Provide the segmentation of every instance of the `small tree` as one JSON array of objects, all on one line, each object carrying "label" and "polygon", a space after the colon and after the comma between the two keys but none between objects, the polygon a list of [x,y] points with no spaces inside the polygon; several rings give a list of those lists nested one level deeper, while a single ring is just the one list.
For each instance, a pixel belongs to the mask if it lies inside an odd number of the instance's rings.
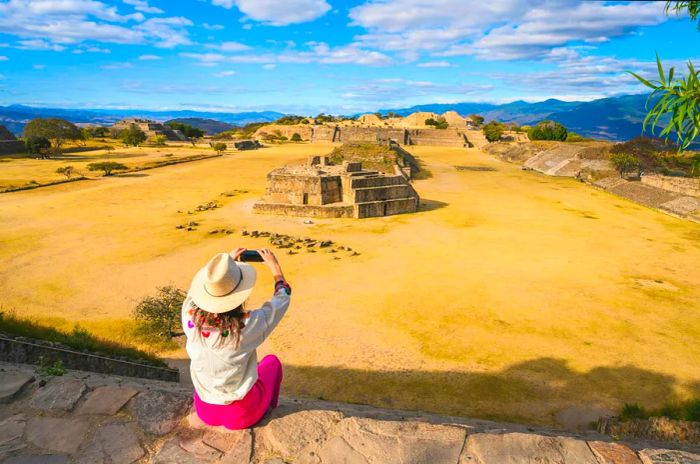
[{"label": "small tree", "polygon": [[51,146],[53,150],[57,154],[61,152],[61,147],[66,140],[76,140],[81,138],[81,133],[77,126],[63,119],[57,118],[37,118],[32,120],[25,126],[24,133],[25,138],[39,137],[47,139],[51,142]]},{"label": "small tree", "polygon": [[545,120],[532,127],[528,131],[528,138],[533,141],[536,140],[542,140],[565,141],[567,137],[567,129],[562,125],[553,121]]},{"label": "small tree", "polygon": [[110,176],[113,171],[125,170],[129,168],[123,164],[116,162],[109,161],[107,162],[100,162],[88,164],[88,170],[93,171],[103,171],[105,176]]},{"label": "small tree", "polygon": [[143,143],[147,138],[146,134],[135,124],[131,124],[129,128],[121,131],[119,135],[120,140],[126,145],[128,146],[130,145],[136,147]]},{"label": "small tree", "polygon": [[217,143],[213,143],[212,146],[213,150],[218,154],[223,154],[227,149],[228,148],[226,143],[218,142]]},{"label": "small tree", "polygon": [[610,158],[610,162],[621,177],[625,177],[625,174],[637,170],[638,172],[640,165],[639,160],[635,156],[625,153],[613,153]]},{"label": "small tree", "polygon": [[74,170],[73,166],[65,166],[57,169],[56,172],[57,174],[61,174],[65,176],[68,180],[72,177]]},{"label": "small tree", "polygon": [[134,317],[140,330],[145,333],[152,334],[164,341],[170,340],[174,336],[181,335],[181,313],[182,305],[186,296],[184,291],[172,285],[162,287],[158,287],[156,296],[149,296],[145,297],[138,303],[133,312]]},{"label": "small tree", "polygon": [[484,117],[480,115],[476,114],[473,114],[469,115],[469,117],[474,124],[477,127],[482,125],[484,121]]},{"label": "small tree", "polygon": [[151,143],[156,146],[163,147],[161,146],[166,146],[166,137],[162,135],[156,135],[158,136],[154,136],[151,140]]},{"label": "small tree", "polygon": [[92,134],[94,138],[104,138],[109,134],[109,130],[107,127],[101,126],[94,126],[96,127],[92,127]]},{"label": "small tree", "polygon": [[294,132],[291,138],[291,141],[294,142],[302,142],[302,139],[300,135],[301,134],[295,133]]},{"label": "small tree", "polygon": [[426,119],[424,122],[425,126],[426,125],[434,126],[437,129],[448,129],[448,124],[444,117],[439,117],[438,119],[430,118]]},{"label": "small tree", "polygon": [[27,152],[31,154],[38,155],[41,159],[45,159],[49,157],[49,153],[51,146],[51,142],[47,138],[43,137],[34,136],[30,136],[25,139],[25,145]]},{"label": "small tree", "polygon": [[500,140],[503,134],[504,130],[503,125],[496,121],[492,121],[487,124],[483,126],[483,131],[484,135],[489,142],[495,142]]}]

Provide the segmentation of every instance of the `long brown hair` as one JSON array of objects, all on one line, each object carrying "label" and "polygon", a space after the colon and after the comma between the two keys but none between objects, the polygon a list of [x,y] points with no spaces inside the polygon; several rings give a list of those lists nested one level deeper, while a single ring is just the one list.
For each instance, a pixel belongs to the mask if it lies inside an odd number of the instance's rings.
[{"label": "long brown hair", "polygon": [[245,302],[239,306],[225,313],[210,313],[202,309],[195,306],[192,318],[196,331],[196,335],[199,339],[208,338],[211,330],[218,330],[219,334],[219,338],[214,347],[220,347],[226,344],[232,343],[235,350],[239,347],[241,330],[245,325],[243,321],[247,318],[247,314],[244,310]]}]

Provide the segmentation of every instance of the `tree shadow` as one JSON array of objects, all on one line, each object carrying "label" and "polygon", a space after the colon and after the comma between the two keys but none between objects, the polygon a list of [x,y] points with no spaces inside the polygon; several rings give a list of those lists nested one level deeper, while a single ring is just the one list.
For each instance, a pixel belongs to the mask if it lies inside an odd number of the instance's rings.
[{"label": "tree shadow", "polygon": [[570,368],[566,360],[554,358],[540,358],[516,364],[496,372],[467,372],[410,370],[380,371],[331,367],[284,365],[284,395],[371,405],[379,407],[412,411],[427,411],[440,414],[512,422],[546,425],[556,424],[555,414],[560,411],[573,408],[587,409],[606,408],[616,413],[627,402],[653,408],[678,399],[675,389],[677,382],[674,377],[631,366],[598,367],[586,372],[579,372]]},{"label": "tree shadow", "polygon": [[138,178],[147,177],[150,175],[143,173],[125,173],[123,174],[115,174],[111,176],[113,177],[132,178]]}]

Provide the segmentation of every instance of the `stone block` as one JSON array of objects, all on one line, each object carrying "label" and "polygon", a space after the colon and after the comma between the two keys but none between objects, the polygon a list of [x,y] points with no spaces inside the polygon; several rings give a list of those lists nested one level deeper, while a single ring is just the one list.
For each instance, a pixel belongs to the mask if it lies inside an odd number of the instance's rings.
[{"label": "stone block", "polygon": [[24,387],[33,381],[34,377],[29,374],[21,372],[0,372],[0,403],[8,403],[12,401],[20,394]]},{"label": "stone block", "polygon": [[26,431],[26,440],[38,448],[60,453],[74,454],[80,446],[90,427],[89,423],[83,419],[56,418],[46,417],[35,417],[28,420]]},{"label": "stone block", "polygon": [[92,440],[78,457],[77,464],[130,464],[138,460],[143,457],[145,453],[140,444],[137,431],[135,425],[131,423],[117,423],[103,426],[99,428]]},{"label": "stone block", "polygon": [[72,410],[76,403],[81,397],[86,389],[85,385],[81,380],[69,377],[55,377],[49,381],[46,385],[37,391],[30,403],[33,408],[44,410],[62,410],[67,411]]},{"label": "stone block", "polygon": [[520,464],[526,462],[531,462],[541,464],[599,464],[585,441],[564,437],[553,437],[521,433],[495,434],[480,433],[468,436],[461,462],[474,462],[480,464]]},{"label": "stone block", "polygon": [[139,394],[134,401],[134,413],[140,426],[147,432],[156,435],[165,435],[170,432],[185,415],[192,401],[190,397],[164,391],[152,390]]},{"label": "stone block", "polygon": [[206,432],[202,438],[202,442],[211,447],[225,454],[220,461],[220,464],[228,464],[247,463],[251,459],[253,447],[253,436],[250,429],[240,430],[227,430],[210,430]]},{"label": "stone block", "polygon": [[2,464],[70,464],[70,461],[68,457],[64,455],[28,455],[24,456],[19,456],[8,459]]},{"label": "stone block", "polygon": [[636,453],[627,447],[621,444],[598,441],[588,442],[589,446],[598,460],[600,464],[642,464]]},{"label": "stone block", "polygon": [[166,442],[160,451],[155,457],[152,464],[203,464],[213,462],[212,460],[198,458],[185,450],[178,444],[179,440],[175,438]]},{"label": "stone block", "polygon": [[86,400],[78,409],[77,414],[84,415],[114,415],[134,396],[138,393],[137,389],[129,387],[117,386],[102,386],[90,393]]},{"label": "stone block", "polygon": [[26,419],[23,414],[19,414],[0,421],[0,460],[12,452],[17,451],[26,447],[26,444],[22,441],[26,426]]},{"label": "stone block", "polygon": [[692,453],[677,450],[659,449],[643,449],[639,454],[643,464],[700,464],[700,455]]},{"label": "stone block", "polygon": [[293,461],[299,458],[305,448],[311,444],[321,443],[327,439],[329,432],[342,417],[339,413],[331,411],[304,411],[285,413],[285,407],[280,407],[275,410],[273,418],[263,426],[256,430],[256,441],[260,440],[265,448],[287,460]]}]

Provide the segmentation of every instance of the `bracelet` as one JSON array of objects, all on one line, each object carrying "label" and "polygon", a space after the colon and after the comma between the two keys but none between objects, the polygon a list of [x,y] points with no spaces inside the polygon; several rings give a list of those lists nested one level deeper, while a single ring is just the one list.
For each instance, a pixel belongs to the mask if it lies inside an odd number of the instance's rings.
[{"label": "bracelet", "polygon": [[291,286],[286,282],[287,281],[283,279],[275,282],[275,294],[279,292],[282,288],[286,291],[287,295],[291,295]]}]

